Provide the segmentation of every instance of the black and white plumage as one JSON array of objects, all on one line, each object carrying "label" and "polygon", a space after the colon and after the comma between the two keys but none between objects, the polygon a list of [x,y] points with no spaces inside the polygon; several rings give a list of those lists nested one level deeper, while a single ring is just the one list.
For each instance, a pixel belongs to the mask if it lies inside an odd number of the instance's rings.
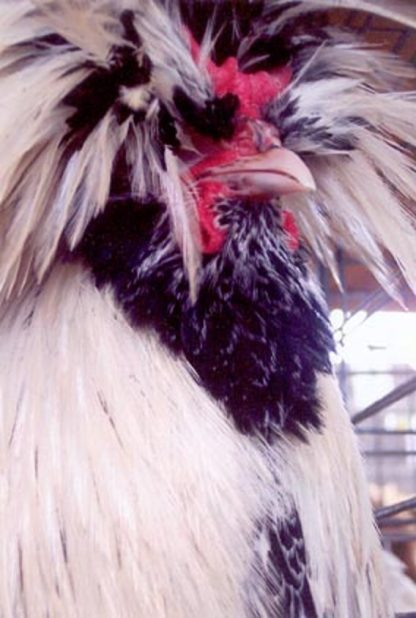
[{"label": "black and white plumage", "polygon": [[[332,339],[324,305],[310,270],[303,243],[330,267],[334,240],[360,256],[387,287],[390,282],[382,251],[387,248],[415,288],[415,230],[407,199],[414,196],[415,95],[402,89],[414,72],[393,57],[327,25],[313,26],[312,16],[338,6],[371,11],[416,25],[413,7],[401,2],[393,14],[388,2],[316,0],[233,3],[195,3],[149,0],[0,0],[0,153],[0,293],[2,305],[0,327],[0,533],[0,616],[86,616],[193,617],[386,618],[392,615],[384,584],[380,544],[373,523],[359,453],[331,368]],[[302,234],[299,247],[285,218],[292,211]],[[275,95],[258,104],[257,79]],[[282,165],[276,173],[269,160]]]}]

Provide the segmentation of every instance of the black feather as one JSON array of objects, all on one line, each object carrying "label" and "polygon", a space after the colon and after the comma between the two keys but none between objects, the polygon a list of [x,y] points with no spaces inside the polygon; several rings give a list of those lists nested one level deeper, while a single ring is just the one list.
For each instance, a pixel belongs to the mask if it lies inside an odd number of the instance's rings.
[{"label": "black feather", "polygon": [[151,78],[152,64],[148,56],[144,53],[137,55],[143,45],[134,25],[134,12],[125,10],[121,15],[120,20],[124,30],[126,45],[119,46],[112,49],[110,58],[106,66],[98,66],[90,62],[84,65],[92,70],[86,78],[64,97],[63,104],[76,110],[66,121],[70,131],[67,138],[76,148],[81,145],[110,109],[114,106],[117,119],[121,123],[131,114],[135,114],[137,122],[143,120],[144,116],[129,109],[118,100],[121,87],[133,88],[139,86],[148,84]]},{"label": "black feather", "polygon": [[241,431],[249,433],[259,431],[267,437],[272,426],[301,436],[303,428],[320,428],[319,403],[316,392],[316,372],[331,372],[329,353],[333,346],[331,331],[324,311],[308,288],[306,273],[301,255],[293,255],[286,245],[278,211],[274,206],[264,203],[227,202],[223,207],[222,224],[227,226],[227,239],[222,251],[207,262],[201,278],[198,299],[187,313],[183,322],[183,342],[185,354],[199,375],[203,385],[229,410]]},{"label": "black feather", "polygon": [[331,331],[325,313],[308,288],[305,268],[301,256],[292,254],[286,247],[278,211],[269,204],[231,203],[223,206],[222,224],[228,227],[228,235],[223,250],[217,255],[206,258],[202,268],[198,298],[192,303],[179,249],[173,241],[166,209],[152,199],[143,204],[121,199],[115,201],[90,225],[80,249],[81,253],[93,270],[98,285],[111,284],[121,305],[137,328],[151,328],[174,353],[185,355],[199,377],[201,383],[231,414],[238,428],[245,433],[260,433],[269,439],[273,439],[273,428],[304,437],[304,429],[320,428],[319,403],[316,390],[316,372],[331,372],[329,354],[333,346]]},{"label": "black feather", "polygon": [[271,598],[278,596],[279,607],[285,617],[290,618],[296,618],[303,616],[310,618],[318,618],[308,579],[307,559],[302,528],[298,513],[295,509],[282,521],[269,521],[262,532],[266,535],[269,548],[266,565],[262,565],[265,572],[265,579]]},{"label": "black feather", "polygon": [[213,32],[216,37],[212,57],[217,64],[221,64],[228,56],[236,56],[242,38],[248,35],[256,18],[261,15],[264,5],[264,0],[256,0],[249,2],[242,0],[224,0],[220,2],[212,3],[202,0],[191,1],[187,0],[181,0],[180,4],[184,21],[196,40],[201,43],[209,23],[213,27]]},{"label": "black feather", "polygon": [[233,135],[235,126],[235,115],[239,105],[238,97],[232,94],[228,94],[222,97],[216,97],[207,101],[204,107],[198,104],[187,94],[181,88],[177,88],[174,93],[174,103],[183,120],[187,125],[201,134],[210,137],[215,140],[226,139],[231,139]]}]

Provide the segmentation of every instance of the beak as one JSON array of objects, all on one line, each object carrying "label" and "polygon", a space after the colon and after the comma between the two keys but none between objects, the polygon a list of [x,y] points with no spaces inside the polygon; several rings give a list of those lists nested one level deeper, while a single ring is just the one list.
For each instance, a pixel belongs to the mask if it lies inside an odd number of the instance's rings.
[{"label": "beak", "polygon": [[243,157],[229,165],[224,165],[212,170],[209,175],[225,182],[237,193],[255,196],[282,196],[294,193],[301,193],[315,191],[316,187],[313,177],[307,166],[297,154],[284,148],[276,146],[250,157]]}]

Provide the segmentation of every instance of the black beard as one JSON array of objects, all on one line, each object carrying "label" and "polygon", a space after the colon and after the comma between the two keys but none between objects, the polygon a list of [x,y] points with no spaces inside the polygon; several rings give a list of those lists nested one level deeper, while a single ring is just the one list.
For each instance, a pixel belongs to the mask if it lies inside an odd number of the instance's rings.
[{"label": "black beard", "polygon": [[157,332],[162,342],[175,354],[186,358],[195,372],[196,379],[218,401],[222,403],[240,431],[250,434],[260,434],[269,440],[283,431],[305,438],[305,430],[321,428],[320,404],[317,394],[317,372],[331,373],[330,353],[334,346],[326,311],[311,289],[303,251],[290,252],[278,207],[269,203],[246,203],[234,200],[218,205],[218,222],[227,228],[226,241],[218,254],[205,257],[199,277],[197,299],[191,303],[188,283],[179,250],[173,239],[166,208],[152,199],[145,203],[125,200],[109,204],[105,212],[90,224],[80,248],[81,254],[93,271],[98,286],[111,285],[118,301],[134,326]]}]

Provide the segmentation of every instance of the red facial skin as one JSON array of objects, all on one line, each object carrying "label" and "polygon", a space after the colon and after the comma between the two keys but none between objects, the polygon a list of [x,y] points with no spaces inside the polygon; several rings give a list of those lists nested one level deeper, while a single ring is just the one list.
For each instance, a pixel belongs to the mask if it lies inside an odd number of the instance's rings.
[{"label": "red facial skin", "polygon": [[[197,204],[201,230],[202,249],[204,254],[214,254],[220,251],[225,239],[225,232],[216,226],[214,204],[219,199],[233,196],[233,191],[227,184],[209,178],[208,173],[221,165],[233,163],[244,157],[255,155],[260,151],[255,139],[255,132],[253,126],[262,126],[263,146],[267,147],[267,140],[278,139],[277,131],[262,121],[261,111],[264,106],[283,92],[290,83],[292,76],[291,68],[287,66],[270,73],[261,71],[251,74],[241,72],[236,57],[230,57],[219,67],[211,61],[207,61],[207,69],[211,77],[215,93],[219,97],[229,94],[235,94],[239,100],[239,107],[236,120],[236,129],[232,139],[227,142],[214,142],[208,139],[198,140],[198,145],[202,153],[207,151],[207,155],[190,169],[191,177],[197,181],[198,200]],[[284,228],[288,236],[289,248],[294,252],[299,246],[297,227],[294,218],[288,213],[284,213],[283,220]],[[195,58],[199,58],[199,46],[191,40],[192,51]]]}]

